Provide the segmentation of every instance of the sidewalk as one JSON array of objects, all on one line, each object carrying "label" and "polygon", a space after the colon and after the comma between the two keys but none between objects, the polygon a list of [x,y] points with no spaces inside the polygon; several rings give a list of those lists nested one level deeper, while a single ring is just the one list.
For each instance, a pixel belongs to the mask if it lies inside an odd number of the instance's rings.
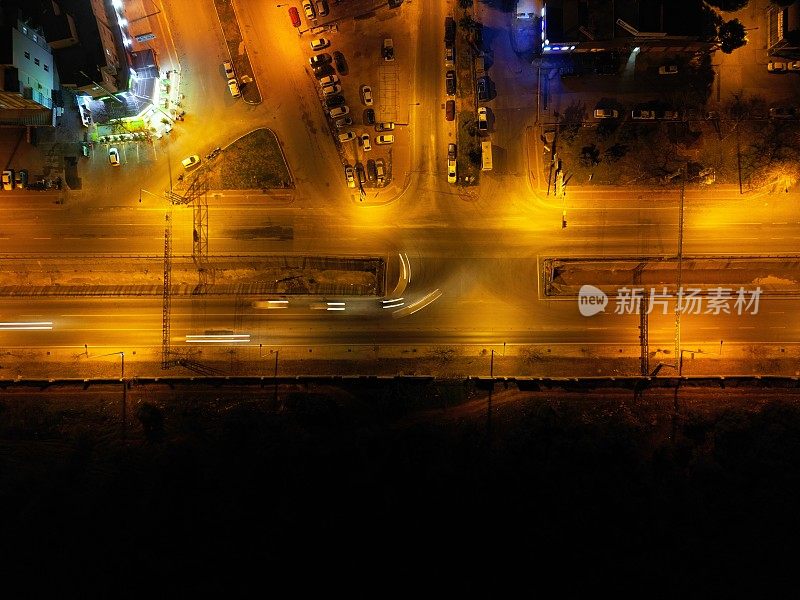
[{"label": "sidewalk", "polygon": [[[173,347],[174,357],[187,357],[191,367],[175,366],[167,370],[161,370],[161,347],[112,347],[0,348],[0,381],[58,378],[119,378],[121,374],[120,352],[125,352],[125,378],[193,375],[274,377],[276,370],[279,377],[310,376],[430,376],[441,378],[491,377],[619,377],[640,375],[639,346],[635,344],[621,345],[566,344],[552,345],[497,344],[489,345],[397,345],[273,346],[263,345],[199,347],[175,343]],[[723,348],[716,344],[686,345],[683,350],[682,375],[707,377],[758,376],[800,376],[800,345],[726,344]],[[649,370],[663,377],[677,376],[674,356],[667,350],[657,350],[650,353]]]}]

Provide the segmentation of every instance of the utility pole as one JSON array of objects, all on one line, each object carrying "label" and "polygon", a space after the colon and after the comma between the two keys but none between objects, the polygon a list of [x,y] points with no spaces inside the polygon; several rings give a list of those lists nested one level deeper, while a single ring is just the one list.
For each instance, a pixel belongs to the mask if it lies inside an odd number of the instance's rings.
[{"label": "utility pole", "polygon": [[676,367],[678,370],[678,375],[682,376],[682,370],[680,317],[682,308],[681,304],[682,294],[681,290],[682,284],[682,263],[683,247],[684,225],[685,188],[688,165],[683,166],[683,176],[681,181],[680,200],[679,209],[677,257],[678,262],[677,267],[677,297],[675,307],[675,347]]}]

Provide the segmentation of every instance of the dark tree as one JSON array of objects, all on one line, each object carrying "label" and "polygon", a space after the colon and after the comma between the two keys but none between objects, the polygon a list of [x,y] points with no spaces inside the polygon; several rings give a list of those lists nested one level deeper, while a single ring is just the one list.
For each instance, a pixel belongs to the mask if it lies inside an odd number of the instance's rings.
[{"label": "dark tree", "polygon": [[749,2],[749,0],[706,0],[707,4],[724,11],[731,12],[739,10],[745,7]]},{"label": "dark tree", "polygon": [[722,24],[718,30],[718,44],[722,52],[730,54],[737,48],[744,46],[747,42],[746,31],[743,24],[737,19],[733,19]]},{"label": "dark tree", "polygon": [[796,1],[794,0],[772,0],[772,3],[778,6],[783,7],[787,7],[791,5]]}]

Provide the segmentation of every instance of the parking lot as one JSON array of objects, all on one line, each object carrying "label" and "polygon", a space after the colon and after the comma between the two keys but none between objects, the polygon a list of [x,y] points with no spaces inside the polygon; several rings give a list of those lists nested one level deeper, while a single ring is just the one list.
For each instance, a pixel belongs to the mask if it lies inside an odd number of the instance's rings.
[{"label": "parking lot", "polygon": [[[342,183],[347,185],[346,166],[353,166],[355,178],[349,185],[356,192],[365,188],[385,188],[399,175],[393,158],[409,152],[409,142],[405,125],[408,121],[409,108],[400,99],[408,95],[412,57],[406,40],[410,39],[410,32],[398,9],[389,9],[385,2],[343,2],[338,5],[331,1],[329,15],[316,21],[316,26],[302,35],[299,42],[307,59],[314,57],[323,64],[315,69],[307,62],[307,69],[319,83],[317,90],[330,132],[332,143],[337,144],[343,165]],[[386,39],[392,39],[392,60],[385,59],[383,47]],[[316,42],[317,50],[312,50],[311,43],[321,38],[323,42]],[[369,17],[355,19],[350,17],[365,14]],[[381,123],[387,123],[386,130],[381,130]],[[359,184],[359,172],[364,182]]]}]

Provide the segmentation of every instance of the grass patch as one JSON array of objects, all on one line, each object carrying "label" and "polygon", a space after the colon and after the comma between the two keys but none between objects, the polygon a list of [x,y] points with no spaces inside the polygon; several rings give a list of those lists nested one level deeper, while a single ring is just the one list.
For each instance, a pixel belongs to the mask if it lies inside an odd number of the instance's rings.
[{"label": "grass patch", "polygon": [[256,189],[293,187],[291,176],[286,166],[280,146],[276,136],[270,129],[262,128],[245,135],[224,149],[209,173],[209,185],[211,189]]},{"label": "grass patch", "polygon": [[457,140],[458,146],[457,167],[459,178],[459,185],[477,185],[480,173],[481,155],[480,139],[477,134],[477,126],[475,115],[470,111],[463,111],[457,114],[458,124],[458,130]]}]

